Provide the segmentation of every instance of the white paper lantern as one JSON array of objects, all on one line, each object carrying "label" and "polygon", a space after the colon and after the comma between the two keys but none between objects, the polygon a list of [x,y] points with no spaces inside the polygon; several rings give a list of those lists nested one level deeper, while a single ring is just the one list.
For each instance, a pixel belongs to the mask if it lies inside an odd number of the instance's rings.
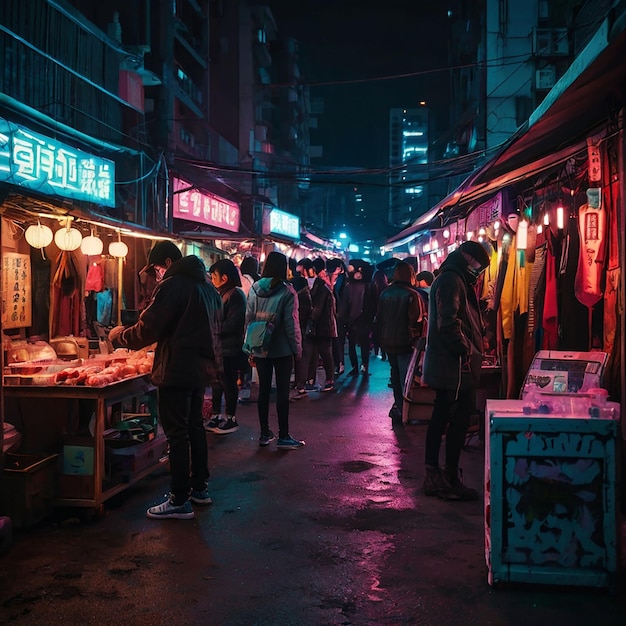
[{"label": "white paper lantern", "polygon": [[53,231],[47,226],[37,223],[28,227],[25,232],[25,239],[33,248],[40,249],[49,245],[53,239]]},{"label": "white paper lantern", "polygon": [[80,247],[82,240],[82,234],[77,229],[64,227],[55,232],[54,239],[56,244],[59,249],[63,251],[72,251],[77,249]]},{"label": "white paper lantern", "polygon": [[83,253],[88,256],[97,256],[102,254],[103,248],[103,241],[99,238],[95,236],[91,235],[83,238],[80,248]]},{"label": "white paper lantern", "polygon": [[126,257],[128,253],[128,246],[124,242],[120,241],[115,241],[109,244],[109,254],[114,257],[121,258]]}]

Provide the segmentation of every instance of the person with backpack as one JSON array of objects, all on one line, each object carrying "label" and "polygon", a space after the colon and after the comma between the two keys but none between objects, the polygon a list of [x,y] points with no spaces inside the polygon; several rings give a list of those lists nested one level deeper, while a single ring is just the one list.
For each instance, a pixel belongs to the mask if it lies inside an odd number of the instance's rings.
[{"label": "person with backpack", "polygon": [[[291,373],[294,366],[294,357],[297,361],[302,358],[302,339],[299,322],[298,299],[295,290],[287,281],[288,258],[280,252],[272,251],[266,258],[260,279],[250,287],[246,311],[246,322],[247,328],[244,350],[249,352],[256,367],[259,381],[259,389],[257,405],[260,428],[259,446],[267,446],[276,438],[269,426],[269,407],[273,375],[276,383],[276,408],[278,420],[278,435],[277,448],[287,450],[303,448],[305,442],[291,437],[289,429],[289,398]],[[251,339],[251,329],[255,326],[263,329],[258,334],[259,339],[264,340],[262,346]]]},{"label": "person with backpack", "polygon": [[390,366],[394,402],[389,413],[394,425],[401,421],[404,401],[403,388],[412,354],[413,347],[422,334],[425,312],[422,300],[415,287],[415,272],[412,266],[400,260],[395,266],[392,282],[379,296],[375,325],[380,346],[387,354]]}]

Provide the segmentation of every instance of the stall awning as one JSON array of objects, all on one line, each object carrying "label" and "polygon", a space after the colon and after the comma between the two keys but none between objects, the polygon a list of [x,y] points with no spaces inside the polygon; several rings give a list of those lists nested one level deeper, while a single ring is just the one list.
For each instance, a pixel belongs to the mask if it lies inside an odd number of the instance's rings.
[{"label": "stall awning", "polygon": [[620,15],[606,18],[592,39],[525,124],[487,162],[468,177],[454,192],[442,200],[413,224],[387,241],[400,242],[409,240],[420,231],[426,229],[431,221],[437,218],[440,223],[446,215],[463,216],[472,210],[473,206],[504,187],[517,181],[560,166],[569,158],[586,150],[587,137],[598,137],[605,132],[611,120],[616,119],[618,110],[625,105],[626,67],[626,35],[623,24],[626,20]]}]

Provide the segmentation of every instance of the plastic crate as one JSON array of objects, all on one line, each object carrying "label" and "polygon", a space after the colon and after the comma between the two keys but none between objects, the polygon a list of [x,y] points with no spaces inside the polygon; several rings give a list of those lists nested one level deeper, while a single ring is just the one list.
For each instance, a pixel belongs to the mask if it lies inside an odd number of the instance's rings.
[{"label": "plastic crate", "polygon": [[4,457],[3,483],[2,490],[2,512],[11,518],[14,528],[20,529],[29,528],[44,519],[51,513],[56,493],[56,464],[57,454],[46,455],[13,454],[7,453]]}]

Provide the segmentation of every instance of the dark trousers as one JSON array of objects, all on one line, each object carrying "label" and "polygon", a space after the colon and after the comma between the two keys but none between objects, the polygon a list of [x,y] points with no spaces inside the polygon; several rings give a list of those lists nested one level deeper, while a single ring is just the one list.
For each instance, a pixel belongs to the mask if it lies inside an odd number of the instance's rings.
[{"label": "dark trousers", "polygon": [[471,414],[476,411],[476,394],[474,389],[458,391],[454,390],[436,389],[433,411],[426,435],[425,456],[425,464],[434,467],[439,467],[439,452],[443,435],[447,428],[446,438],[445,461],[446,466],[454,471],[458,466],[461,452],[463,448]]},{"label": "dark trousers", "polygon": [[226,415],[235,416],[237,406],[239,389],[237,382],[243,371],[244,365],[247,361],[243,352],[236,356],[223,356],[223,371],[222,386],[212,386],[212,409],[211,413],[214,415],[221,413],[222,393],[225,399],[225,409]]},{"label": "dark trousers", "polygon": [[337,325],[338,337],[332,339],[332,349],[333,359],[336,366],[344,363],[345,353],[345,349],[346,333],[345,324],[343,324],[337,319]]},{"label": "dark trousers", "polygon": [[361,363],[367,369],[369,365],[370,339],[369,332],[358,327],[348,328],[348,352],[351,365],[353,369],[358,368],[358,362],[356,349],[357,345],[360,347]]},{"label": "dark trousers", "polygon": [[306,381],[312,379],[315,381],[316,377],[318,361],[318,356],[321,357],[325,372],[326,381],[332,381],[334,377],[334,362],[332,352],[332,338],[314,337],[307,337],[303,343],[303,356],[299,363],[296,363],[296,370],[295,385],[296,389],[303,387]]},{"label": "dark trousers", "polygon": [[289,401],[290,379],[293,366],[293,356],[275,358],[255,358],[259,382],[258,399],[257,404],[261,433],[266,435],[269,431],[269,409],[272,380],[272,375],[274,374],[276,385],[276,407],[279,431],[279,438],[289,438]]},{"label": "dark trousers", "polygon": [[168,387],[159,387],[158,393],[159,411],[159,418],[169,444],[169,458],[171,474],[171,491],[175,506],[184,503],[188,498],[191,489],[204,490],[209,476],[206,432],[203,425],[202,407],[205,387],[191,389]]}]

